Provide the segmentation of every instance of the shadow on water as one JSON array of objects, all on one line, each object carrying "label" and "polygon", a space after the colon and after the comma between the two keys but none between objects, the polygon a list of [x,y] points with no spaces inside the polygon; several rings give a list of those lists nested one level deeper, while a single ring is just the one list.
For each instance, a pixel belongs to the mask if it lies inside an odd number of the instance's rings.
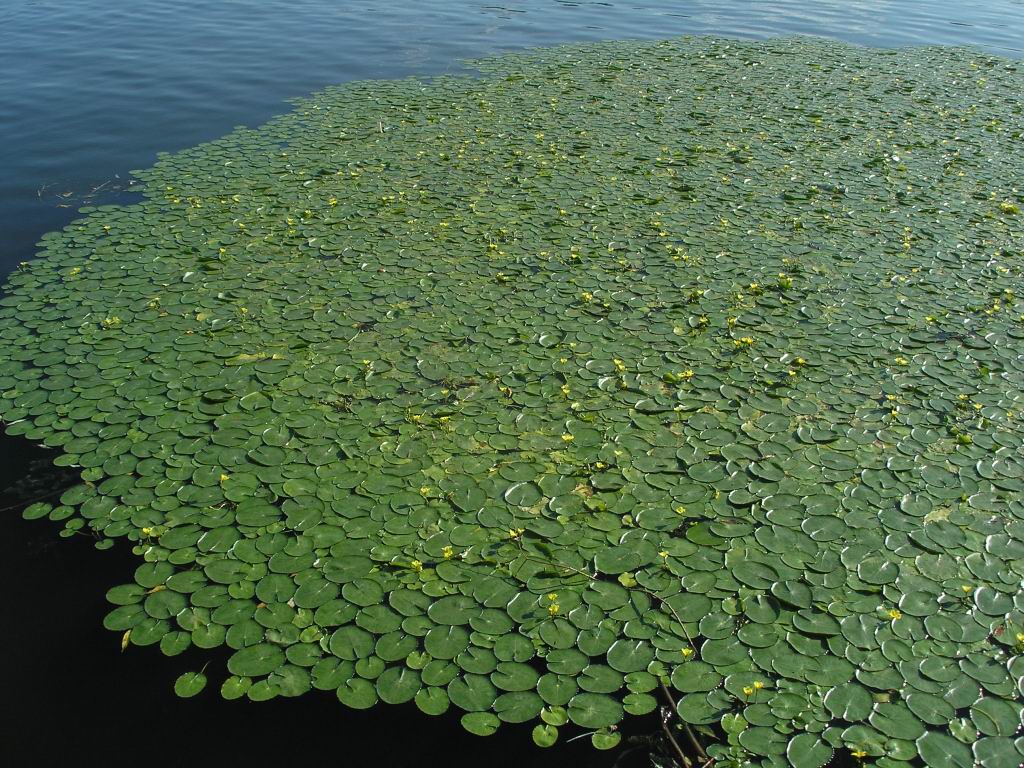
[{"label": "shadow on water", "polygon": [[[174,658],[164,657],[156,647],[120,649],[120,636],[102,627],[102,618],[111,608],[104,598],[105,589],[128,580],[138,561],[123,540],[107,551],[95,550],[91,536],[75,535],[64,541],[59,535],[60,523],[43,520],[25,521],[20,512],[27,501],[58,494],[75,482],[75,475],[51,466],[52,453],[18,438],[0,435],[0,453],[8,458],[0,466],[0,502],[4,524],[0,578],[13,596],[13,611],[4,618],[7,665],[4,683],[8,739],[3,751],[20,765],[64,764],[72,753],[77,761],[100,760],[106,766],[143,762],[156,766],[196,766],[286,751],[293,760],[327,765],[349,763],[355,750],[364,755],[361,764],[398,768],[426,766],[508,768],[516,767],[649,768],[645,750],[598,752],[584,739],[542,750],[532,744],[529,725],[505,725],[494,735],[482,739],[463,730],[456,715],[428,717],[411,705],[378,705],[367,711],[354,711],[338,703],[330,693],[314,691],[294,699],[280,698],[261,703],[222,700],[218,692],[229,649],[193,650]],[[172,690],[175,679],[183,672],[204,667],[211,683],[194,699],[179,699]],[[637,735],[657,729],[657,720],[640,718],[630,726]]]}]

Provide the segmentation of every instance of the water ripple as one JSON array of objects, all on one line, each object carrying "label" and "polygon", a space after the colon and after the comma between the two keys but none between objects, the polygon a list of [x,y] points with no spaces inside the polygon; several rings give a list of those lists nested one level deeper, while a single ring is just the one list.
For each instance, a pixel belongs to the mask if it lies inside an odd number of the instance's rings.
[{"label": "water ripple", "polygon": [[135,0],[128,5],[98,0],[7,0],[0,11],[0,189],[0,211],[6,226],[0,253],[0,274],[32,255],[34,241],[44,232],[66,223],[95,187],[121,189],[130,169],[150,165],[157,152],[177,150],[223,134],[238,124],[257,124],[284,109],[283,100],[333,83],[362,78],[384,78],[460,71],[460,59],[533,46],[614,38],[646,38],[705,33],[750,38],[809,33],[867,45],[972,44],[1003,55],[1020,57],[1024,46],[1024,1],[994,0],[984,4],[949,0],[615,0],[524,0],[520,1],[420,0],[414,4],[335,0],[182,0]]}]

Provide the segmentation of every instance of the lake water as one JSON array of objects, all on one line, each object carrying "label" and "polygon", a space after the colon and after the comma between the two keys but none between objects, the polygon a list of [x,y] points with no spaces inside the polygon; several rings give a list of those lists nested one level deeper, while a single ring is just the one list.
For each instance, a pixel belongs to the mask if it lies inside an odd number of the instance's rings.
[{"label": "lake water", "polygon": [[[284,100],[344,80],[458,72],[465,57],[573,41],[707,34],[751,38],[808,33],[865,45],[970,44],[1010,58],[1024,56],[1024,0],[879,0],[699,0],[524,0],[423,0],[392,4],[332,0],[2,0],[0,12],[0,275],[32,256],[38,236],[67,223],[81,204],[132,201],[128,170],[151,165],[157,152],[177,150],[224,134],[237,124],[255,125],[288,108]],[[9,701],[18,701],[9,726],[42,765],[53,755],[101,756],[109,765],[116,750],[154,765],[201,764],[288,748],[295,759],[333,765],[363,746],[378,750],[366,762],[391,766],[608,765],[583,742],[539,755],[521,730],[485,741],[465,734],[454,719],[426,719],[407,707],[352,713],[317,695],[261,706],[220,701],[212,690],[196,701],[176,701],[170,684],[186,666],[151,649],[119,654],[118,638],[100,627],[106,587],[125,580],[133,560],[123,548],[100,554],[85,541],[60,542],[56,524],[26,523],[7,510],[0,581],[8,585],[8,636],[17,662],[4,678]],[[0,440],[0,487],[25,474],[32,452],[17,440]]]},{"label": "lake water", "polygon": [[0,5],[0,217],[5,226],[0,245],[0,275],[32,255],[34,242],[45,232],[66,223],[97,187],[101,202],[126,183],[128,170],[150,165],[158,151],[172,151],[223,135],[236,125],[256,125],[288,107],[282,100],[346,80],[458,71],[464,58],[508,50],[573,41],[709,34],[751,38],[793,34],[819,35],[867,45],[972,44],[1003,55],[1018,57],[1024,52],[1024,0],[721,0],[420,0],[404,3],[329,0],[4,0]]}]

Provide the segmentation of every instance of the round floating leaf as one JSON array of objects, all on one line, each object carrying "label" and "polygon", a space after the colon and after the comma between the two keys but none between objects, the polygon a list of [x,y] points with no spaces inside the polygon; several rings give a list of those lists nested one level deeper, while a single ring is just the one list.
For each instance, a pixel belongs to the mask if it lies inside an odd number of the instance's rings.
[{"label": "round floating leaf", "polygon": [[240,698],[246,694],[252,684],[252,680],[247,677],[241,677],[233,675],[225,679],[221,687],[221,694],[224,699],[231,700]]},{"label": "round floating leaf", "polygon": [[825,707],[831,712],[834,717],[851,722],[866,720],[872,709],[872,700],[870,692],[861,685],[852,682],[834,687],[827,692],[824,699]]},{"label": "round floating leaf", "polygon": [[906,703],[910,710],[923,722],[935,726],[948,724],[953,718],[955,710],[947,701],[939,696],[924,692],[915,691],[906,696]]},{"label": "round floating leaf", "polygon": [[622,719],[623,713],[622,705],[612,697],[603,694],[589,693],[584,692],[574,696],[568,703],[568,714],[573,723],[586,728],[603,728],[616,724]]},{"label": "round floating leaf", "polygon": [[535,744],[541,747],[549,747],[554,745],[558,738],[558,729],[551,725],[542,723],[535,726],[532,732],[532,737]]},{"label": "round floating leaf", "polygon": [[283,650],[277,646],[264,643],[259,643],[236,651],[228,661],[228,669],[234,675],[242,677],[255,677],[269,674],[286,661]]},{"label": "round floating leaf", "polygon": [[421,681],[418,672],[404,667],[389,667],[376,680],[376,688],[379,698],[383,701],[390,704],[398,704],[412,700],[421,687]]},{"label": "round floating leaf", "polygon": [[618,746],[621,741],[621,732],[603,729],[596,732],[591,735],[591,742],[596,749],[603,750],[608,750],[613,749]]},{"label": "round floating leaf", "polygon": [[594,563],[597,570],[607,574],[619,574],[631,571],[638,567],[642,561],[641,556],[634,550],[627,546],[618,546],[601,551],[594,557]]},{"label": "round floating leaf", "polygon": [[463,715],[460,722],[467,731],[478,736],[488,736],[496,732],[501,722],[497,716],[487,712],[472,712]]},{"label": "round floating leaf", "polygon": [[186,698],[192,697],[198,694],[205,688],[207,681],[206,676],[201,672],[187,672],[179,676],[175,682],[174,687],[175,692],[179,697]]},{"label": "round floating leaf", "polygon": [[916,745],[921,758],[929,768],[973,768],[974,762],[970,748],[946,734],[939,731],[928,731],[916,740]]},{"label": "round floating leaf", "polygon": [[790,739],[786,749],[786,756],[792,768],[822,768],[832,759],[833,749],[826,743],[822,741],[818,735],[810,733],[801,733]]},{"label": "round floating leaf", "polygon": [[702,691],[710,691],[718,687],[723,679],[722,675],[718,674],[713,666],[702,661],[690,661],[675,668],[672,674],[672,684],[677,690],[688,693]]},{"label": "round floating leaf", "polygon": [[741,731],[739,735],[739,741],[741,745],[755,755],[769,756],[783,754],[787,748],[787,737],[770,728],[754,726]]},{"label": "round floating leaf", "polygon": [[1013,736],[1021,727],[1021,705],[994,696],[985,696],[974,703],[971,707],[971,718],[981,733],[992,736]]},{"label": "round floating leaf", "polygon": [[374,683],[369,680],[356,677],[346,681],[336,691],[339,701],[349,707],[355,709],[367,709],[375,705],[378,701],[378,695]]},{"label": "round floating leaf", "polygon": [[415,702],[417,707],[423,712],[429,715],[440,715],[448,711],[450,705],[450,701],[445,690],[437,687],[423,687],[418,690],[415,695]]},{"label": "round floating leaf", "polygon": [[542,499],[542,494],[539,488],[533,482],[520,482],[514,484],[507,489],[504,494],[505,501],[512,505],[520,507],[531,507]]},{"label": "round floating leaf", "polygon": [[610,647],[607,653],[608,665],[614,669],[624,673],[635,672],[645,669],[654,657],[654,649],[644,641],[636,641],[618,640]]},{"label": "round floating leaf", "polygon": [[1024,756],[1020,748],[1020,741],[1016,744],[1010,738],[989,736],[980,739],[974,743],[973,748],[974,757],[983,768],[1014,768],[1020,765]]}]

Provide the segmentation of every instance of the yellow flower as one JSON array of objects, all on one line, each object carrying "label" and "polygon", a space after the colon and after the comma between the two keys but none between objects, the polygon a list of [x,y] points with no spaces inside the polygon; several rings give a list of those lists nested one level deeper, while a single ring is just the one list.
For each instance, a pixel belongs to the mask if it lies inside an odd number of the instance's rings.
[{"label": "yellow flower", "polygon": [[909,364],[909,361],[905,357],[901,356],[896,356],[894,359],[894,363],[899,366],[905,366]]},{"label": "yellow flower", "polygon": [[442,554],[445,560],[450,560],[454,555],[454,551],[452,545],[446,545],[442,550]]},{"label": "yellow flower", "polygon": [[680,374],[680,377],[687,381],[693,378],[695,372],[691,369],[687,369]]},{"label": "yellow flower", "polygon": [[794,361],[795,365],[800,366],[802,366],[806,364],[806,360],[805,359],[801,357],[797,357]]},{"label": "yellow flower", "polygon": [[221,473],[219,478],[219,482],[223,482],[227,481],[230,477],[229,475],[225,473]]},{"label": "yellow flower", "polygon": [[684,648],[680,651],[684,658],[688,658],[693,655],[694,652],[692,648]]},{"label": "yellow flower", "polygon": [[667,551],[663,550],[658,553],[658,556],[664,559],[668,558],[670,553]]},{"label": "yellow flower", "polygon": [[584,303],[588,303],[592,301],[594,297],[592,293],[584,291],[586,292],[581,293],[581,299]]},{"label": "yellow flower", "polygon": [[902,614],[900,610],[894,608],[888,611],[888,615],[891,619],[896,620],[901,618]]},{"label": "yellow flower", "polygon": [[686,513],[686,507],[682,505],[678,505],[674,510],[677,514],[682,515]]},{"label": "yellow flower", "polygon": [[548,606],[548,611],[551,616],[554,616],[558,614],[560,610],[560,606],[555,603]]},{"label": "yellow flower", "polygon": [[965,585],[961,585],[961,589],[965,594],[969,594],[974,591],[972,590],[975,588],[971,585],[963,584]]},{"label": "yellow flower", "polygon": [[759,690],[764,688],[764,684],[763,681],[758,680],[753,683],[753,687],[755,690]]},{"label": "yellow flower", "polygon": [[429,495],[431,491],[431,487],[425,486],[421,486],[419,489],[419,493],[423,496]]},{"label": "yellow flower", "polygon": [[415,559],[410,562],[410,567],[413,571],[418,573],[422,571],[423,567],[423,563],[420,561]]},{"label": "yellow flower", "polygon": [[625,371],[626,367],[621,359],[613,359],[613,363],[617,371],[621,373]]},{"label": "yellow flower", "polygon": [[868,753],[866,751],[859,749],[851,751],[852,756],[859,759],[866,757]]},{"label": "yellow flower", "polygon": [[565,442],[567,443],[571,442],[575,439],[573,435],[568,433],[565,433],[561,435],[561,439]]},{"label": "yellow flower", "polygon": [[553,592],[547,594],[546,597],[549,601],[554,602],[558,599],[558,597],[557,593]]},{"label": "yellow flower", "polygon": [[522,536],[526,529],[518,528],[514,529],[508,529],[509,538],[514,540],[518,539]]},{"label": "yellow flower", "polygon": [[754,688],[751,686],[745,686],[742,690],[743,694],[748,697],[754,694]]}]

